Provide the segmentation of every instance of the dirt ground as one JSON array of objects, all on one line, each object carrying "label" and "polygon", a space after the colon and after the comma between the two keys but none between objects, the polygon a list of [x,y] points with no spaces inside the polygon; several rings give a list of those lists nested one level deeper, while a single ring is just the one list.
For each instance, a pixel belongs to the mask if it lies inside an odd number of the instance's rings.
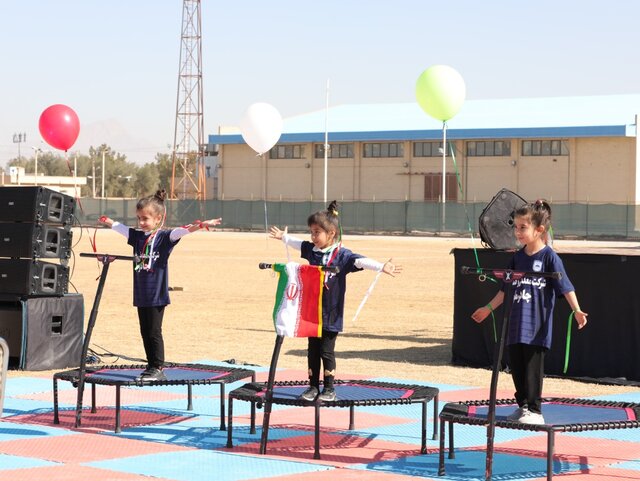
[{"label": "dirt ground", "polygon": [[[403,274],[394,278],[382,275],[356,321],[351,320],[375,276],[375,272],[365,271],[349,275],[345,316],[346,331],[338,338],[336,349],[338,373],[389,377],[427,382],[483,386],[489,386],[491,374],[489,370],[451,366],[450,362],[453,325],[454,257],[450,253],[453,248],[482,248],[478,240],[440,237],[345,236],[344,244],[355,252],[383,261],[391,258],[403,267]],[[266,233],[211,232],[201,231],[183,238],[170,257],[171,304],[165,312],[164,329],[167,361],[178,362],[234,359],[238,362],[268,366],[271,358],[275,337],[271,314],[275,296],[276,279],[270,270],[258,270],[258,262],[286,262],[287,256],[283,243],[267,238]],[[135,309],[132,305],[132,267],[128,261],[115,261],[110,266],[90,347],[99,353],[108,352],[131,358],[144,358]],[[85,324],[94,302],[101,266],[95,259],[78,256],[82,252],[93,252],[89,239],[94,236],[94,229],[74,231],[74,257],[70,291],[82,292],[85,302]],[[558,379],[546,379],[544,395],[595,395],[632,391],[629,387],[597,385]],[[306,339],[286,338],[284,342],[278,366],[306,370]],[[132,255],[124,238],[113,231],[99,228],[95,236],[98,253]],[[585,245],[584,241],[555,241],[555,250]],[[498,386],[502,389],[512,390],[511,378],[503,373]],[[116,362],[115,357],[101,356],[102,362],[110,364]],[[298,251],[291,251],[292,260],[298,259]],[[299,233],[300,238],[308,239],[308,233]],[[9,376],[21,374],[13,370]],[[132,362],[121,358],[117,362]]]}]

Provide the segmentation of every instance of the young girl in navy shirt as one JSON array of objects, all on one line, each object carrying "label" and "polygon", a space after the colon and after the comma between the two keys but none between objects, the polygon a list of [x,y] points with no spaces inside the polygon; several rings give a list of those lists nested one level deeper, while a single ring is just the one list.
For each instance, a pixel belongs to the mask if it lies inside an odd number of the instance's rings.
[{"label": "young girl in navy shirt", "polygon": [[221,224],[221,218],[196,223],[173,229],[162,229],[166,213],[164,202],[166,195],[166,190],[158,190],[155,195],[142,198],[137,202],[136,211],[139,229],[130,228],[105,216],[100,218],[100,222],[126,237],[128,244],[132,246],[135,258],[133,274],[133,304],[137,307],[140,329],[147,360],[147,367],[141,374],[138,379],[142,381],[156,381],[167,379],[162,371],[164,360],[164,344],[162,332],[164,309],[170,303],[168,284],[168,259],[173,249],[183,236],[200,229]]},{"label": "young girl in navy shirt", "polygon": [[[581,310],[572,284],[567,276],[561,259],[546,242],[551,221],[551,209],[547,201],[539,200],[516,210],[514,219],[515,237],[524,247],[515,253],[509,268],[514,271],[553,272],[561,273],[560,279],[528,276],[512,282],[513,297],[510,315],[510,320],[506,343],[508,347],[509,363],[515,388],[515,397],[519,407],[507,418],[511,420],[527,424],[545,424],[541,408],[542,389],[544,372],[544,354],[551,347],[553,312],[556,296],[563,295],[568,301],[580,329],[587,324],[587,314]],[[486,306],[477,309],[472,315],[473,320],[480,323],[494,310],[503,303],[505,284]]]},{"label": "young girl in navy shirt", "polygon": [[[392,264],[391,260],[383,264],[355,253],[341,245],[339,237],[340,228],[337,201],[332,201],[327,209],[310,215],[307,221],[311,236],[311,242],[301,240],[287,234],[287,229],[281,230],[275,226],[270,229],[270,237],[282,240],[285,244],[301,251],[301,257],[307,260],[311,265],[334,266],[340,268],[338,273],[326,272],[322,298],[322,337],[308,337],[308,371],[310,386],[300,397],[307,401],[313,401],[317,398],[323,401],[336,401],[334,385],[336,364],[335,357],[335,344],[338,333],[343,330],[343,316],[347,274],[365,269],[381,271],[392,276],[401,271],[401,266]],[[319,393],[321,362],[324,369],[323,390]]]}]

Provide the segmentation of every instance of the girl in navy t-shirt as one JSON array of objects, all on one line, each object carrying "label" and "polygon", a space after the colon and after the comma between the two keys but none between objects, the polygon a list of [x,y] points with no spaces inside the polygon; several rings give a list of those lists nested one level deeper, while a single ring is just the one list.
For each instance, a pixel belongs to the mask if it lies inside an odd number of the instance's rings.
[{"label": "girl in navy t-shirt", "polygon": [[[392,276],[401,272],[401,266],[393,264],[390,260],[384,264],[357,254],[342,246],[339,237],[340,228],[337,205],[337,201],[332,201],[327,209],[310,215],[307,221],[311,236],[311,242],[301,240],[287,234],[287,229],[281,230],[275,226],[270,229],[270,237],[282,240],[285,244],[301,251],[301,257],[307,260],[310,265],[332,266],[340,268],[338,273],[326,272],[322,298],[322,314],[323,320],[322,337],[308,337],[308,369],[310,386],[300,397],[305,400],[313,401],[317,398],[323,401],[334,401],[336,397],[334,386],[335,370],[335,343],[338,333],[343,330],[343,317],[347,274],[365,269],[381,271]],[[323,390],[319,393],[321,362],[324,369]]]},{"label": "girl in navy t-shirt", "polygon": [[130,228],[105,216],[100,218],[100,222],[126,237],[128,244],[132,246],[135,259],[133,274],[133,303],[137,308],[141,334],[147,359],[147,367],[141,374],[138,379],[142,381],[154,381],[167,379],[162,371],[164,360],[164,344],[162,332],[162,324],[165,306],[170,303],[168,284],[168,259],[174,247],[184,235],[209,226],[215,226],[221,223],[221,218],[196,223],[173,229],[162,229],[166,212],[164,202],[166,195],[165,190],[158,190],[155,195],[142,198],[137,202],[136,211],[139,229]]},{"label": "girl in navy t-shirt", "polygon": [[[544,354],[551,347],[553,312],[556,296],[564,296],[572,309],[579,328],[583,328],[587,322],[587,314],[581,310],[572,284],[566,274],[562,261],[547,243],[551,217],[551,209],[547,201],[539,200],[515,211],[514,224],[516,238],[523,248],[516,252],[508,268],[517,271],[542,272],[546,273],[561,272],[560,279],[528,276],[524,278],[512,281],[513,298],[511,307],[509,328],[506,343],[508,347],[510,368],[516,391],[515,397],[519,406],[507,419],[528,424],[545,424],[541,409],[542,390],[544,371]],[[480,324],[490,313],[503,303],[505,284],[487,305],[478,309],[472,314],[472,318]]]}]

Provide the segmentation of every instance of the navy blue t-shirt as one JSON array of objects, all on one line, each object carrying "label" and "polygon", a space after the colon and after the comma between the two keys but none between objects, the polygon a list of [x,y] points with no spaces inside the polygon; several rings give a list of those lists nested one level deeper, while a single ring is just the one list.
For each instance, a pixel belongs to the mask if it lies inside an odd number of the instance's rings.
[{"label": "navy blue t-shirt", "polygon": [[154,239],[149,244],[149,256],[147,257],[143,251],[147,239],[149,235],[143,231],[129,228],[128,244],[133,246],[134,257],[140,258],[143,262],[134,263],[133,280],[134,293],[133,304],[137,307],[147,307],[164,306],[170,304],[168,285],[168,259],[172,250],[179,241],[179,239],[174,242],[170,240],[170,230],[158,230]]},{"label": "navy blue t-shirt", "polygon": [[[574,291],[574,287],[567,276],[561,259],[551,247],[546,246],[538,252],[530,256],[524,252],[524,248],[515,253],[509,268],[516,271],[529,271],[549,273],[554,272],[561,272],[561,279],[556,279],[541,277],[529,277],[512,281],[513,302],[511,308],[509,331],[507,337],[507,345],[521,343],[540,346],[550,349],[552,337],[553,311],[556,297]],[[506,289],[503,284],[502,290]]]},{"label": "navy blue t-shirt", "polygon": [[324,253],[318,250],[314,250],[314,243],[307,241],[303,241],[301,247],[301,257],[307,260],[310,265],[326,265],[330,261],[329,265],[334,266],[339,268],[339,273],[335,274],[328,272],[325,273],[325,284],[322,297],[323,329],[328,331],[339,332],[343,331],[343,318],[344,304],[346,289],[346,275],[351,272],[364,270],[355,266],[355,260],[364,256],[356,254],[344,247],[340,247],[336,255],[332,257],[330,252]]}]

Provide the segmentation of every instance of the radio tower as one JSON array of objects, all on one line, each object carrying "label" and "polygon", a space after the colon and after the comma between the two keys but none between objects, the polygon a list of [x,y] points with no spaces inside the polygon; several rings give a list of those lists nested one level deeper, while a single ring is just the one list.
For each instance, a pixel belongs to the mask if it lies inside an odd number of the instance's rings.
[{"label": "radio tower", "polygon": [[171,198],[193,199],[204,200],[205,189],[204,162],[203,96],[202,81],[201,0],[183,0],[182,27],[175,124],[172,159]]}]

